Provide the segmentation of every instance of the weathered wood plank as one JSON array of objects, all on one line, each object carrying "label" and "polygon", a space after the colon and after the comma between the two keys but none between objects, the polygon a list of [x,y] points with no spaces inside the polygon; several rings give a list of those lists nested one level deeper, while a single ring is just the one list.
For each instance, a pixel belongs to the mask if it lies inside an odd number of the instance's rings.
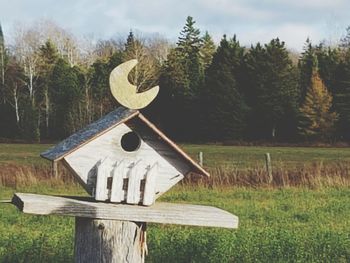
[{"label": "weathered wood plank", "polygon": [[113,177],[112,184],[110,201],[113,202],[119,202],[124,201],[124,197],[123,182],[124,176],[127,172],[127,168],[125,162],[122,161],[118,163],[116,168],[113,171]]},{"label": "weathered wood plank", "polygon": [[142,200],[143,205],[148,206],[152,205],[155,201],[155,200],[156,178],[158,173],[158,164],[156,163],[151,167],[150,167],[146,175],[145,180],[145,186],[143,194],[143,202]]},{"label": "weathered wood plank", "polygon": [[[176,152],[172,151],[169,146],[160,141],[151,145],[147,141],[141,140],[140,148],[136,151],[132,152],[127,152],[122,149],[121,144],[121,137],[126,133],[132,131],[126,124],[121,124],[101,136],[90,142],[65,157],[64,159],[74,172],[84,187],[89,190],[88,193],[92,195],[92,189],[96,187],[96,163],[101,159],[108,158],[116,162],[124,161],[128,167],[137,160],[142,160],[143,169],[145,170],[148,165],[152,165],[158,161],[158,174],[156,182],[156,198],[157,198],[181,180],[187,172],[191,170],[189,165],[181,160]],[[163,151],[159,152],[157,148],[162,147],[167,149],[167,154]],[[149,133],[154,137],[154,133]]]},{"label": "weathered wood plank", "polygon": [[213,227],[234,228],[238,228],[238,217],[218,208],[208,206],[184,204],[160,203],[156,203],[150,207],[134,205],[116,204],[96,202],[91,198],[76,198],[60,197],[41,195],[20,193],[16,193],[12,199],[12,203],[25,213],[44,215],[52,214],[79,217],[83,217],[99,219],[106,219],[127,221],[187,225]]},{"label": "weathered wood plank", "polygon": [[89,125],[75,133],[70,136],[55,146],[40,154],[42,157],[52,161],[62,159],[63,157],[81,147],[88,142],[103,134],[112,128],[116,126],[121,123],[123,123],[139,114],[139,112],[135,110],[131,110],[123,107],[118,107],[118,108],[95,122]]},{"label": "weathered wood plank", "polygon": [[105,262],[117,263],[121,262],[132,263],[140,263],[144,262],[144,234],[145,224],[132,222],[112,220],[103,220],[77,217],[75,225],[75,249],[74,253],[75,261],[77,263],[96,262],[94,263]]},{"label": "weathered wood plank", "polygon": [[110,175],[111,169],[111,161],[107,158],[103,160],[102,159],[97,169],[97,176],[95,194],[95,199],[101,201],[105,201],[109,199],[107,185],[107,179]]},{"label": "weathered wood plank", "polygon": [[134,166],[130,168],[129,175],[127,194],[126,202],[129,204],[138,204],[140,201],[140,189],[141,181],[142,177],[144,174],[140,166],[140,162],[136,162]]}]

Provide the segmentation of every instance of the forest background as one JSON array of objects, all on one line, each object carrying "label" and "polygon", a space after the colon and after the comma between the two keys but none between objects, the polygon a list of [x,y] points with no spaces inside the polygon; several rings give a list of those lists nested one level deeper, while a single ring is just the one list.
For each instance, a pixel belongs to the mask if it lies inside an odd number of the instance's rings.
[{"label": "forest background", "polygon": [[256,43],[249,47],[241,45],[237,36],[223,36],[217,46],[208,32],[200,32],[193,18],[188,16],[175,44],[158,35],[146,37],[138,32],[131,31],[125,39],[117,38],[96,41],[75,36],[50,20],[38,21],[32,25],[14,27],[11,45],[7,43],[0,26],[0,136],[3,140],[40,141],[56,141],[66,137],[119,106],[110,93],[109,84],[109,75],[113,68],[125,61],[136,58],[140,62],[129,76],[130,82],[136,84],[140,92],[156,85],[160,85],[160,93],[155,101],[143,112],[175,140],[185,142],[284,142],[288,143],[349,142],[350,138],[350,27],[346,29],[347,34],[333,47],[322,42],[314,45],[308,38],[300,55],[287,49],[284,42],[276,37],[266,44]]}]

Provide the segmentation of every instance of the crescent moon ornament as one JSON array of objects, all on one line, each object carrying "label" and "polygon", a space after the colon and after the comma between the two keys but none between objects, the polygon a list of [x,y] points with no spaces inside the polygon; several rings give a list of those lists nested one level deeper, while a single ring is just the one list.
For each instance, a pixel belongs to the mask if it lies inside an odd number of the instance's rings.
[{"label": "crescent moon ornament", "polygon": [[131,84],[128,79],[128,75],[133,68],[137,65],[138,61],[134,59],[123,63],[118,66],[112,70],[111,74],[109,79],[111,92],[115,99],[122,105],[130,109],[140,109],[145,107],[153,101],[157,95],[159,91],[159,86],[155,86],[148,90],[140,93],[137,92],[137,87]]}]

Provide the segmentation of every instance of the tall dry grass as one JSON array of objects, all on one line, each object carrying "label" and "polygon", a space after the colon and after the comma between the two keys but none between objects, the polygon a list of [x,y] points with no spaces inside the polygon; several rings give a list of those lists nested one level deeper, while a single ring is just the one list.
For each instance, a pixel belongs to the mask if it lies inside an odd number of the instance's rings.
[{"label": "tall dry grass", "polygon": [[10,164],[0,165],[0,186],[4,186],[13,188],[22,187],[41,185],[43,184],[53,186],[58,186],[68,184],[76,184],[76,181],[73,177],[63,166],[59,165],[59,171],[57,179],[54,177],[52,171],[49,167],[25,166],[19,166]]},{"label": "tall dry grass", "polygon": [[[315,163],[304,165],[297,167],[287,167],[281,163],[277,166],[273,167],[273,175],[270,179],[265,167],[257,165],[253,167],[242,170],[237,168],[226,166],[219,166],[214,168],[208,169],[211,175],[210,179],[193,174],[185,178],[181,183],[187,185],[199,185],[209,187],[251,187],[255,188],[260,187],[305,187],[309,188],[332,187],[350,187],[350,162],[341,162],[329,163],[326,165],[322,162],[315,162]],[[59,174],[58,179],[54,177],[50,168],[46,167],[3,165],[0,168],[0,186],[5,186],[14,188],[45,184],[55,186],[71,184],[77,184],[77,182],[71,174],[63,166],[59,165]]]},{"label": "tall dry grass", "polygon": [[249,168],[244,170],[228,166],[220,166],[213,169],[207,169],[210,171],[211,177],[205,178],[194,174],[186,178],[183,182],[185,184],[192,184],[213,187],[225,187],[229,186],[246,187],[251,187],[255,188],[260,187],[305,187],[309,188],[332,187],[346,187],[350,186],[350,162],[337,162],[325,165],[323,162],[315,162],[315,163],[294,167],[287,167],[281,163],[277,166],[273,168],[271,179],[265,167],[256,165],[255,167]]}]

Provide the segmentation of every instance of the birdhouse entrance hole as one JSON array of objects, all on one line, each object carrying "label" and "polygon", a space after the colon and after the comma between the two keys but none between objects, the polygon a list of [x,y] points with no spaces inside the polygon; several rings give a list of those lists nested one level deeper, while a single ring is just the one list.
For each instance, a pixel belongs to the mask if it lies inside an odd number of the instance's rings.
[{"label": "birdhouse entrance hole", "polygon": [[138,134],[132,131],[123,135],[121,139],[121,146],[124,151],[129,152],[133,152],[139,149],[141,142],[141,140]]}]

